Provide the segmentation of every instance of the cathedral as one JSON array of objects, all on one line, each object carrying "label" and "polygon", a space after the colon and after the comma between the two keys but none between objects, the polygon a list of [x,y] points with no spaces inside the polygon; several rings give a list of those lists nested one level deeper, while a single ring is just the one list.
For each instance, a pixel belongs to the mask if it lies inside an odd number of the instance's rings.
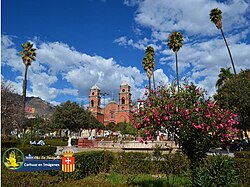
[{"label": "cathedral", "polygon": [[[125,82],[124,82],[120,85],[119,98],[119,104],[116,103],[112,97],[112,99],[106,106],[105,103],[105,94],[107,93],[101,93],[101,92],[100,88],[96,85],[92,86],[90,90],[88,111],[89,110],[90,110],[94,116],[98,119],[98,121],[104,124],[105,126],[110,123],[116,124],[122,122],[130,122],[132,107],[132,103],[130,90],[130,86]],[[101,108],[101,95],[104,96],[104,108]]]}]

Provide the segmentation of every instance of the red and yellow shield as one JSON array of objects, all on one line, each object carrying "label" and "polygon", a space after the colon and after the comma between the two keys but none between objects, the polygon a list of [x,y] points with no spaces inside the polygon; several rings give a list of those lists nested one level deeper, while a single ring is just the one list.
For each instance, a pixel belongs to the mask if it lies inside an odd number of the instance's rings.
[{"label": "red and yellow shield", "polygon": [[73,172],[75,169],[74,157],[73,156],[74,152],[72,151],[65,151],[64,153],[63,151],[62,164],[62,171],[67,172]]}]

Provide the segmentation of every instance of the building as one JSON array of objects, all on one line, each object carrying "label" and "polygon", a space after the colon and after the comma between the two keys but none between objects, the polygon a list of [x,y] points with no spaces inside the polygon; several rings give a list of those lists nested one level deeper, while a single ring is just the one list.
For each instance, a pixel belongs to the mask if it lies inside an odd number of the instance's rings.
[{"label": "building", "polygon": [[112,97],[112,99],[106,106],[104,103],[105,107],[101,109],[101,96],[103,96],[104,102],[105,104],[105,99],[106,93],[102,93],[100,89],[97,85],[92,86],[90,90],[88,111],[89,110],[90,110],[94,116],[98,119],[98,121],[106,125],[110,123],[116,124],[122,122],[130,122],[131,117],[132,105],[131,95],[129,83],[124,82],[120,85],[119,98],[119,104],[116,103]]}]

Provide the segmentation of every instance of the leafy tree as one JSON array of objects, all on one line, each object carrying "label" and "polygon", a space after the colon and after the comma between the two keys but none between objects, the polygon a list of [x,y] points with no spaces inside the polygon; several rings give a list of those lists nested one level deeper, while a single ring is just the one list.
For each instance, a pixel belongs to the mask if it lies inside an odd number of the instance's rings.
[{"label": "leafy tree", "polygon": [[23,106],[25,110],[26,93],[27,85],[27,74],[28,68],[31,64],[33,60],[34,62],[36,59],[35,60],[36,54],[36,48],[33,48],[33,44],[29,43],[31,42],[26,42],[26,43],[21,45],[23,49],[24,50],[20,52],[23,62],[25,66],[25,71],[23,85]]},{"label": "leafy tree", "polygon": [[92,114],[90,111],[86,110],[85,111],[85,115],[82,117],[86,120],[85,121],[83,124],[82,128],[84,129],[88,129],[89,131],[89,136],[91,136],[91,133],[93,129],[94,129],[98,130],[96,131],[97,133],[100,129],[104,129],[104,125],[97,120]]},{"label": "leafy tree", "polygon": [[131,123],[121,122],[123,123],[119,123],[115,126],[114,131],[121,131],[119,132],[123,135],[128,134],[135,136],[137,135],[137,129],[130,124]]},{"label": "leafy tree", "polygon": [[153,73],[155,65],[154,60],[154,48],[150,46],[149,45],[146,49],[145,53],[145,57],[143,59],[142,64],[145,71],[149,80],[149,91],[151,88],[151,78],[153,75],[153,80],[154,88],[155,90],[155,86],[154,73]]},{"label": "leafy tree", "polygon": [[50,119],[46,119],[38,117],[36,118],[32,118],[28,119],[28,124],[27,128],[28,126],[33,132],[38,133],[43,135],[49,132],[55,131],[57,130],[56,126],[52,123]]},{"label": "leafy tree", "polygon": [[226,69],[222,68],[221,68],[219,76],[219,78],[216,83],[216,86],[218,89],[222,87],[226,81],[230,79],[230,77],[231,79],[233,75],[230,70],[230,67]]},{"label": "leafy tree", "polygon": [[109,130],[114,131],[116,124],[112,123],[108,123],[105,127],[106,130]]},{"label": "leafy tree", "polygon": [[236,77],[236,79],[230,79],[224,83],[224,85],[217,90],[217,94],[214,97],[220,107],[227,109],[229,109],[237,113],[240,117],[240,121],[239,128],[243,130],[245,133],[246,138],[247,136],[247,130],[250,130],[250,69],[246,69],[248,70],[242,70]]},{"label": "leafy tree", "polygon": [[182,46],[182,42],[184,41],[182,34],[179,32],[175,31],[171,33],[168,37],[167,45],[168,45],[170,50],[173,50],[174,54],[175,52],[176,62],[176,75],[178,91],[179,93],[179,80],[178,75],[179,77],[178,70],[178,58],[177,54],[179,50]]},{"label": "leafy tree", "polygon": [[78,131],[81,129],[93,129],[98,127],[99,123],[95,117],[88,111],[85,110],[81,107],[75,102],[72,102],[68,101],[56,107],[55,111],[52,116],[52,121],[57,127],[59,129],[67,128],[71,131]]},{"label": "leafy tree", "polygon": [[224,33],[222,29],[222,11],[220,9],[216,8],[215,8],[211,10],[210,13],[210,20],[216,25],[217,29],[219,29],[220,30],[224,40],[229,54],[233,69],[234,73],[235,77],[236,76],[236,72],[233,60],[228,44],[224,35]]}]

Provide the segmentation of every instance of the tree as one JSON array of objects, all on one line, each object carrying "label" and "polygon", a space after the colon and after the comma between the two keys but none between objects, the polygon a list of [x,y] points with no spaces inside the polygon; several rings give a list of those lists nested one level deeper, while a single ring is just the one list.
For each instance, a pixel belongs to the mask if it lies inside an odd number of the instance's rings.
[{"label": "tree", "polygon": [[109,130],[114,131],[114,129],[116,125],[117,124],[110,122],[112,123],[108,123],[105,127],[106,130]]},{"label": "tree", "polygon": [[179,80],[178,75],[179,77],[178,72],[178,58],[177,54],[179,50],[182,46],[182,42],[184,41],[182,34],[179,32],[176,31],[172,32],[168,37],[167,45],[168,45],[170,50],[173,50],[174,54],[175,52],[176,62],[176,77],[177,81],[178,93],[179,91]]},{"label": "tree", "polygon": [[142,62],[143,66],[144,69],[146,73],[149,80],[149,90],[151,90],[151,78],[153,75],[153,80],[154,88],[155,90],[155,86],[154,73],[153,73],[155,65],[154,60],[154,48],[150,46],[149,45],[146,49],[145,53],[145,57],[144,57]]},{"label": "tree", "polygon": [[80,130],[81,129],[92,129],[100,127],[98,120],[88,111],[85,110],[81,107],[75,102],[72,102],[68,101],[56,107],[55,111],[52,116],[52,122],[56,125],[58,129],[63,129],[65,128],[75,132]]},{"label": "tree", "polygon": [[220,30],[224,40],[229,54],[233,69],[235,77],[236,75],[236,71],[233,60],[228,44],[224,35],[224,33],[222,29],[222,11],[220,9],[216,8],[215,8],[211,10],[210,15],[210,20],[216,25],[217,29],[219,29]]},{"label": "tree", "polygon": [[121,131],[119,132],[123,135],[127,134],[135,136],[137,135],[137,129],[130,124],[131,123],[122,122],[120,123],[119,123],[115,126],[114,131]]},{"label": "tree", "polygon": [[185,153],[191,162],[192,173],[206,155],[208,151],[218,140],[223,141],[227,141],[239,131],[236,127],[238,123],[236,119],[237,115],[228,110],[222,109],[209,98],[205,98],[205,91],[197,87],[193,83],[189,84],[185,83],[183,87],[180,87],[179,93],[172,85],[169,87],[162,86],[157,88],[155,94],[150,94],[144,102],[144,106],[133,112],[133,117],[132,124],[139,130],[143,130],[145,135],[144,141],[154,140],[154,137],[157,131],[161,131],[161,129],[166,129],[175,135],[175,139],[180,146],[184,155]]},{"label": "tree", "polygon": [[31,42],[26,42],[26,43],[21,45],[23,49],[24,50],[20,52],[23,62],[25,66],[25,71],[23,85],[23,106],[25,111],[26,92],[27,88],[27,74],[28,68],[31,64],[33,60],[34,62],[36,59],[35,60],[36,54],[36,48],[33,48],[33,44],[29,43]]},{"label": "tree", "polygon": [[28,119],[28,126],[26,127],[29,127],[31,131],[32,131],[41,135],[44,135],[49,132],[55,131],[57,130],[56,126],[53,123],[52,124],[50,119],[46,119],[39,117],[35,118],[32,118]]},{"label": "tree", "polygon": [[216,83],[216,86],[218,89],[222,87],[226,81],[227,81],[231,78],[232,78],[233,75],[230,70],[230,67],[225,69],[223,68],[221,68],[220,73],[218,76],[219,76],[219,78]]},{"label": "tree", "polygon": [[217,90],[217,94],[213,96],[217,102],[217,104],[221,107],[225,109],[229,109],[237,113],[240,117],[240,121],[239,128],[243,130],[245,133],[245,135],[248,139],[247,134],[247,130],[250,130],[250,69],[245,69],[247,70],[242,70],[236,77],[235,79],[230,79],[224,83],[222,87],[221,87]]},{"label": "tree", "polygon": [[2,131],[3,137],[4,137],[8,136],[10,132],[16,128],[20,130],[21,130],[22,127],[21,126],[23,120],[23,116],[22,111],[23,111],[22,106],[22,97],[17,94],[13,88],[13,86],[3,81],[1,81],[1,121]]}]

